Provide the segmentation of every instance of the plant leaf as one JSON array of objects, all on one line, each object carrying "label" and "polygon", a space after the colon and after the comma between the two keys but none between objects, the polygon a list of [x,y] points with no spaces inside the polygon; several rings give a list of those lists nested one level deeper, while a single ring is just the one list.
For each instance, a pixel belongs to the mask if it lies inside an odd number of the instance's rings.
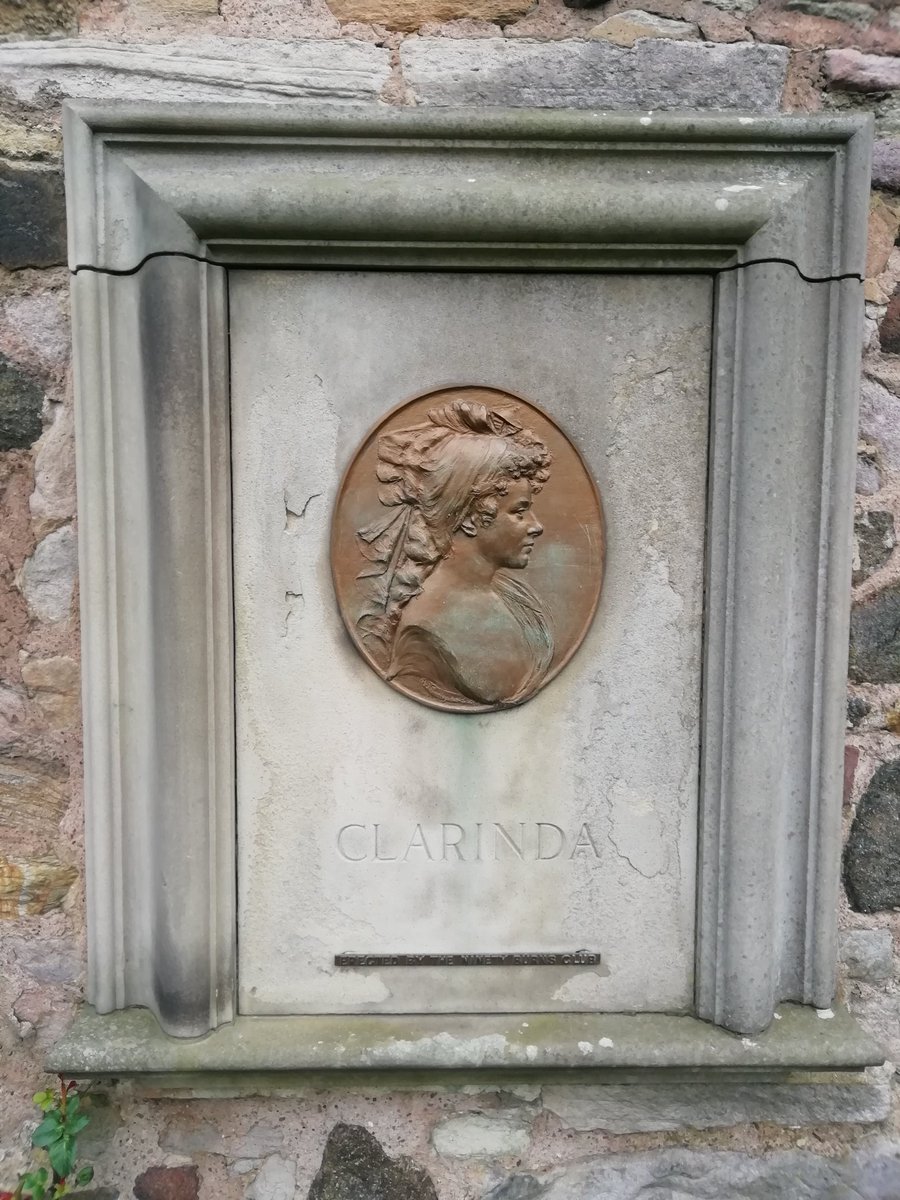
[{"label": "plant leaf", "polygon": [[64,1132],[58,1112],[54,1111],[46,1116],[32,1134],[32,1145],[45,1148],[62,1138]]},{"label": "plant leaf", "polygon": [[86,1185],[92,1181],[94,1173],[94,1168],[90,1165],[86,1165],[77,1172],[75,1179],[76,1185],[80,1187]]},{"label": "plant leaf", "polygon": [[68,1176],[71,1172],[74,1165],[75,1155],[75,1138],[65,1136],[48,1147],[48,1154],[52,1168],[58,1176]]}]

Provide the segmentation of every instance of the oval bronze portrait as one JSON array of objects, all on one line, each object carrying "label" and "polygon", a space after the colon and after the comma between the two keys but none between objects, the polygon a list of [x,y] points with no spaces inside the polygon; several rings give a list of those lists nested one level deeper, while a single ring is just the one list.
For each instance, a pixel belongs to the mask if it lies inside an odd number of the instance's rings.
[{"label": "oval bronze portrait", "polygon": [[477,713],[513,707],[530,699],[568,663],[586,634],[599,600],[604,564],[603,516],[599,493],[580,454],[553,421],[535,405],[512,393],[488,387],[465,386],[440,389],[417,397],[393,410],[368,434],[344,475],[334,511],[331,541],[332,572],[339,609],[352,640],[368,664],[391,686],[421,703],[448,711]]}]

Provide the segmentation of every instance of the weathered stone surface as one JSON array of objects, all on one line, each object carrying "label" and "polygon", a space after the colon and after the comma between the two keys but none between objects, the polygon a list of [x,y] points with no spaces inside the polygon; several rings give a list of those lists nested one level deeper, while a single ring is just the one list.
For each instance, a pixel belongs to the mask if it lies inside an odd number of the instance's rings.
[{"label": "weathered stone surface", "polygon": [[760,0],[709,0],[710,3],[716,7],[725,11],[742,14],[748,14],[758,7]]},{"label": "weathered stone surface", "polygon": [[871,705],[861,697],[855,696],[851,696],[848,701],[847,709],[848,717],[848,721],[851,727],[856,727],[871,710]]},{"label": "weathered stone surface", "polygon": [[860,434],[865,440],[876,444],[880,448],[882,464],[892,472],[900,472],[900,399],[874,380],[866,378],[862,382],[860,396]]},{"label": "weathered stone surface", "polygon": [[192,18],[217,15],[219,10],[219,0],[132,0],[139,11],[143,9],[152,12],[159,22],[187,17]]},{"label": "weathered stone surface", "polygon": [[186,1126],[181,1120],[168,1123],[160,1138],[160,1146],[167,1151],[190,1155],[197,1153],[223,1154],[236,1159],[259,1159],[282,1150],[284,1141],[283,1129],[277,1125],[258,1122],[243,1134],[230,1133],[226,1136],[217,1126],[209,1122],[200,1122]]},{"label": "weathered stone surface", "polygon": [[20,117],[13,119],[0,113],[0,157],[7,159],[24,159],[57,163],[61,160],[62,144],[61,133],[57,130],[50,130],[29,125]]},{"label": "weathered stone surface", "polygon": [[802,1126],[836,1122],[876,1123],[885,1120],[890,1111],[890,1080],[873,1075],[853,1081],[803,1084],[745,1083],[616,1084],[595,1086],[551,1086],[543,1088],[543,1108],[557,1115],[566,1127],[580,1131],[597,1130],[618,1134],[684,1129],[704,1129],[763,1122],[779,1125]]},{"label": "weathered stone surface", "polygon": [[403,72],[420,104],[442,105],[487,103],[493,105],[589,108],[596,106],[661,110],[694,107],[704,109],[730,108],[761,112],[777,110],[785,80],[789,52],[785,48],[744,43],[724,44],[677,42],[647,38],[627,49],[602,41],[544,43],[501,39],[417,39],[405,40],[400,51]]},{"label": "weathered stone surface", "polygon": [[64,298],[58,291],[48,291],[39,293],[9,296],[0,309],[0,351],[14,361],[39,372],[57,372],[66,365],[69,355],[70,336]]},{"label": "weathered stone surface", "polygon": [[873,186],[893,192],[900,192],[900,137],[875,140],[874,144],[872,166]]},{"label": "weathered stone surface", "polygon": [[855,487],[856,492],[862,495],[875,495],[881,488],[881,478],[876,463],[867,453],[858,454]]},{"label": "weathered stone surface", "polygon": [[28,860],[16,860],[0,856],[0,919],[15,919],[22,916],[40,915],[60,906],[78,875],[75,869],[62,863],[51,855]]},{"label": "weathered stone surface", "polygon": [[33,103],[50,76],[62,97],[87,99],[132,100],[151,99],[160,101],[313,99],[362,99],[375,97],[391,75],[387,48],[348,39],[300,41],[284,44],[258,39],[193,38],[173,43],[118,43],[84,39],[0,44],[0,86],[10,89],[19,101]]},{"label": "weathered stone surface", "polygon": [[868,54],[852,49],[828,50],[825,56],[825,74],[831,86],[848,90],[868,92],[883,92],[900,88],[900,58],[882,55]]},{"label": "weathered stone surface", "polygon": [[386,1155],[377,1139],[363,1127],[337,1124],[329,1135],[320,1168],[311,1186],[307,1200],[390,1200],[438,1200],[434,1186],[427,1172],[405,1156],[393,1160]]},{"label": "weathered stone surface", "polygon": [[82,964],[81,955],[73,941],[65,937],[45,937],[37,938],[9,937],[4,940],[5,948],[10,951],[17,966],[34,980],[41,983],[72,983],[80,976]]},{"label": "weathered stone surface", "polygon": [[79,687],[80,677],[78,665],[74,660],[66,656],[55,656],[45,659],[30,658],[22,664],[22,679],[46,721],[54,728],[66,728],[75,722],[79,713]]},{"label": "weathered stone surface", "polygon": [[252,1182],[245,1192],[246,1200],[294,1200],[296,1184],[296,1168],[294,1163],[279,1156],[274,1155],[266,1158]]},{"label": "weathered stone surface", "polygon": [[536,0],[328,0],[330,9],[340,21],[375,23],[392,30],[411,31],[418,29],[427,22],[444,22],[463,19],[506,22],[523,16],[534,7]]},{"label": "weathered stone surface", "polygon": [[36,536],[41,537],[74,517],[76,505],[73,411],[71,405],[54,405],[55,412],[53,420],[44,431],[35,448],[34,479],[34,490],[28,501]]},{"label": "weathered stone surface", "polygon": [[[15,448],[27,448],[40,437],[42,430],[42,420],[43,390],[37,383],[15,367],[6,357],[0,354],[0,452]],[[2,240],[2,217],[0,217],[0,240]],[[2,189],[2,177],[0,177],[0,189]]]},{"label": "weathered stone surface", "polygon": [[64,765],[52,760],[45,760],[16,755],[0,757],[0,826],[4,831],[4,844],[7,848],[20,837],[26,840],[34,836],[47,840],[56,834],[59,822],[68,802],[67,771]]},{"label": "weathered stone surface", "polygon": [[641,38],[664,38],[672,40],[699,40],[700,34],[698,26],[690,22],[665,18],[640,10],[628,10],[609,17],[590,31],[589,37],[605,40],[620,46],[631,47]]},{"label": "weathered stone surface", "polygon": [[[748,30],[743,19],[738,16],[705,5],[697,14],[697,23],[704,38],[709,41],[726,43],[740,41],[753,41],[752,36]],[[791,81],[789,71],[788,83]]]},{"label": "weathered stone surface", "polygon": [[851,802],[856,769],[859,757],[859,748],[854,746],[845,746],[844,757],[843,784],[843,792],[842,801],[845,806]]},{"label": "weathered stone surface", "polygon": [[885,314],[879,326],[879,338],[882,351],[888,354],[900,354],[900,291],[897,291],[889,300]]},{"label": "weathered stone surface", "polygon": [[859,803],[843,856],[844,881],[851,907],[856,911],[869,912],[884,910],[900,906],[900,758],[880,765]]},{"label": "weathered stone surface", "polygon": [[200,1184],[198,1167],[194,1166],[182,1166],[174,1167],[154,1166],[146,1170],[135,1179],[134,1196],[139,1200],[198,1200]]},{"label": "weathered stone surface", "polygon": [[849,671],[851,680],[858,683],[900,683],[900,585],[895,584],[885,589],[866,603],[856,607],[851,615]]},{"label": "weathered stone surface", "polygon": [[0,37],[12,35],[39,37],[76,31],[78,0],[41,0],[29,3],[18,0],[0,0]]},{"label": "weathered stone surface", "polygon": [[887,561],[896,543],[893,515],[890,511],[871,511],[859,514],[856,519],[855,528],[853,570],[853,583],[858,584],[882,567]]},{"label": "weathered stone surface", "polygon": [[64,263],[66,254],[65,200],[61,172],[56,167],[4,162],[0,161],[0,186],[3,196],[3,204],[0,208],[0,264],[8,268],[45,267]]},{"label": "weathered stone surface", "polygon": [[840,952],[841,960],[850,978],[872,983],[880,982],[890,978],[893,970],[893,941],[889,929],[866,929],[852,931],[842,934]]},{"label": "weathered stone surface", "polygon": [[886,269],[892,251],[896,242],[900,220],[900,205],[888,202],[885,197],[876,192],[871,199],[868,229],[867,252],[865,271],[867,280],[879,275]]},{"label": "weathered stone surface", "polygon": [[50,533],[39,542],[32,556],[25,562],[22,572],[22,591],[32,615],[49,622],[59,622],[70,617],[77,565],[77,545],[74,531],[69,524]]},{"label": "weathered stone surface", "polygon": [[555,1168],[543,1175],[515,1175],[488,1192],[484,1200],[595,1200],[715,1200],[864,1200],[895,1200],[900,1191],[900,1148],[889,1146],[878,1150],[859,1153],[845,1160],[825,1158],[808,1152],[788,1151],[759,1156],[744,1153],[677,1149],[630,1155],[610,1155],[578,1162],[567,1168]]},{"label": "weathered stone surface", "polygon": [[871,5],[863,3],[854,3],[849,0],[787,0],[785,7],[786,11],[797,12],[850,24],[867,25],[878,15]]},{"label": "weathered stone surface", "polygon": [[432,1132],[432,1143],[437,1153],[445,1157],[465,1158],[470,1157],[493,1158],[526,1153],[530,1142],[528,1115],[521,1111],[491,1113],[471,1113],[450,1117],[438,1123]]}]

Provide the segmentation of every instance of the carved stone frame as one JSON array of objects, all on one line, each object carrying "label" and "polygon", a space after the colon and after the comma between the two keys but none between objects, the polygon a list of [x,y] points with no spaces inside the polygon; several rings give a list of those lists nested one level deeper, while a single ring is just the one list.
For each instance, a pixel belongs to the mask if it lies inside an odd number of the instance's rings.
[{"label": "carved stone frame", "polygon": [[[715,272],[701,793],[696,1016],[742,1034],[759,1033],[782,1001],[826,1007],[834,1000],[848,588],[870,130],[866,119],[245,106],[69,105],[64,117],[78,410],[90,1000],[99,1015],[143,1005],[170,1035],[199,1036],[235,1020],[236,927],[229,461],[227,269],[249,265],[474,270]],[[355,1018],[238,1018],[242,1050],[134,1050],[146,1017],[90,1034],[56,1054],[67,1070],[442,1064],[441,1054],[425,1047],[429,1018],[380,1018],[384,1046],[359,1043],[355,1055],[272,1048],[291,1028],[295,1047],[353,1031]],[[639,1052],[575,1051],[579,1030],[618,1021],[620,1046],[654,1018],[560,1016],[554,1046],[540,1045],[527,1062],[584,1065],[641,1061]],[[458,1049],[444,1065],[515,1065],[527,1059],[477,1047],[498,1018],[431,1018]],[[838,1046],[768,1052],[770,1063],[858,1065],[878,1054]],[[694,1018],[660,1018],[708,1032],[706,1048],[663,1053],[649,1062],[722,1062],[722,1035]],[[413,1028],[424,1029],[421,1054],[384,1049]]]}]

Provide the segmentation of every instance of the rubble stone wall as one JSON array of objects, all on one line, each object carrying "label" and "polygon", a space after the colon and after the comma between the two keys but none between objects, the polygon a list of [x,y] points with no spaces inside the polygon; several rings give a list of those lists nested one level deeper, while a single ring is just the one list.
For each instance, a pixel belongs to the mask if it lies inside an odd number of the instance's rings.
[{"label": "rubble stone wall", "polygon": [[869,233],[845,770],[845,849],[841,997],[884,1045],[890,1062],[867,1076],[761,1097],[761,1085],[705,1083],[683,1088],[572,1086],[509,1083],[310,1086],[257,1096],[163,1094],[126,1082],[94,1088],[81,1151],[96,1165],[95,1196],[154,1200],[429,1200],[621,1197],[860,1197],[883,1200],[900,1197],[900,1106],[892,1064],[900,1062],[900,135],[900,7],[895,0],[645,0],[570,6],[551,0],[0,0],[0,289],[0,1075],[0,1189],[10,1187],[27,1159],[44,1052],[69,1024],[82,995],[85,956],[76,508],[60,108],[62,98],[253,99],[351,98],[384,105],[496,104],[567,107],[740,109],[756,112],[872,112],[877,135]]}]

